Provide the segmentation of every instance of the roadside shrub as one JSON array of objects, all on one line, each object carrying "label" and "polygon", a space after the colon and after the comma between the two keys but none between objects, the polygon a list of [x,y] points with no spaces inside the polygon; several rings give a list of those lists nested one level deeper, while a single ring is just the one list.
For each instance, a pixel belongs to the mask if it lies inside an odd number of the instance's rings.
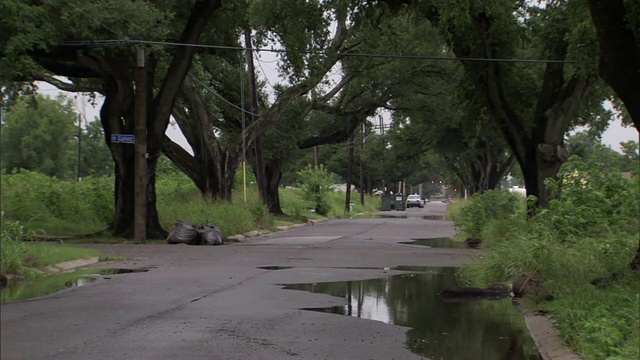
[{"label": "roadside shrub", "polygon": [[[640,225],[638,221],[640,210],[640,183],[638,179],[628,180],[614,174],[605,173],[577,158],[572,158],[561,168],[558,181],[547,181],[555,195],[548,209],[541,209],[533,219],[525,222],[523,209],[518,207],[519,214],[500,220],[488,220],[480,228],[483,240],[490,235],[500,237],[500,228],[509,240],[496,242],[490,251],[480,254],[474,262],[461,270],[460,277],[465,283],[476,286],[487,286],[493,283],[509,283],[522,274],[538,276],[554,297],[553,301],[535,303],[529,300],[525,301],[527,307],[546,311],[553,317],[565,340],[585,359],[627,359],[640,358],[640,314],[637,310],[640,305],[640,296],[637,286],[640,281],[640,272],[631,270],[629,264],[637,250]],[[474,200],[455,209],[453,215],[462,230],[478,231],[478,222],[486,214]],[[594,279],[602,279],[606,285],[595,287]],[[471,219],[464,219],[470,210],[474,209]]]},{"label": "roadside shrub", "polygon": [[309,165],[304,169],[297,172],[297,173],[302,185],[301,187],[305,197],[318,214],[324,216],[328,215],[331,208],[330,204],[327,198],[328,194],[332,192],[333,176],[321,165],[318,167],[314,167]]},{"label": "roadside shrub", "polygon": [[515,195],[505,190],[488,190],[481,193],[474,194],[471,200],[463,202],[461,205],[453,205],[455,210],[450,212],[449,217],[454,223],[457,229],[463,232],[469,237],[481,237],[483,229],[487,223],[496,220],[503,220],[507,219],[515,213],[521,200]]},{"label": "roadside shrub", "polygon": [[287,187],[280,190],[280,195],[281,207],[284,213],[289,215],[295,218],[299,218],[302,216],[309,216],[309,203],[304,199],[304,195],[301,189],[292,187]]},{"label": "roadside shrub", "polygon": [[14,222],[6,221],[3,218],[0,231],[0,274],[17,274],[22,272],[23,266],[21,259],[28,250],[22,239],[31,235],[31,232],[28,230],[17,221]]},{"label": "roadside shrub", "polygon": [[557,181],[548,180],[547,185],[555,192],[555,198],[551,200],[548,211],[542,212],[537,221],[545,221],[564,238],[568,236],[585,234],[592,236],[599,234],[608,234],[612,229],[616,232],[636,233],[640,227],[640,220],[637,215],[640,211],[640,177],[631,180],[624,178],[619,174],[603,172],[598,169],[597,165],[584,163],[580,157],[574,156],[561,167]]},{"label": "roadside shrub", "polygon": [[25,221],[25,226],[32,223],[61,224],[81,224],[85,227],[101,228],[105,227],[113,216],[113,182],[110,178],[88,177],[81,182],[61,180],[38,173],[23,170],[19,173],[2,175],[1,190],[1,202],[2,210],[17,220]]},{"label": "roadside shrub", "polygon": [[163,206],[169,206],[175,203],[188,201],[199,197],[202,198],[201,193],[190,178],[183,173],[171,173],[160,176],[159,175],[156,181],[156,191],[158,202],[162,202]]},{"label": "roadside shrub", "polygon": [[273,227],[275,219],[273,215],[269,213],[268,209],[266,207],[260,199],[256,198],[253,200],[247,202],[246,207],[249,211],[252,217],[253,222],[257,228],[262,229],[268,229]]}]

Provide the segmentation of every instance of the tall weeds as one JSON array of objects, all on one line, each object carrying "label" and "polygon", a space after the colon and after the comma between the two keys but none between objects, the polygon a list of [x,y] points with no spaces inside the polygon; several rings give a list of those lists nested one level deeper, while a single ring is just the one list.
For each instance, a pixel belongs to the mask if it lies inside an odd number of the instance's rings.
[{"label": "tall weeds", "polygon": [[[561,168],[558,181],[549,181],[548,185],[554,190],[555,196],[548,209],[542,209],[531,221],[524,221],[523,203],[511,208],[512,214],[495,212],[499,207],[515,204],[492,191],[479,195],[470,200],[452,207],[450,215],[463,236],[479,236],[489,250],[462,270],[462,279],[471,285],[484,286],[498,282],[509,283],[520,274],[537,275],[554,296],[554,301],[537,303],[529,302],[528,306],[547,311],[552,315],[567,342],[586,359],[640,359],[640,314],[638,310],[640,303],[640,272],[629,269],[629,264],[636,251],[640,234],[640,179],[627,180],[616,174],[604,173],[574,157]],[[593,279],[604,279],[604,285],[594,286]]]}]

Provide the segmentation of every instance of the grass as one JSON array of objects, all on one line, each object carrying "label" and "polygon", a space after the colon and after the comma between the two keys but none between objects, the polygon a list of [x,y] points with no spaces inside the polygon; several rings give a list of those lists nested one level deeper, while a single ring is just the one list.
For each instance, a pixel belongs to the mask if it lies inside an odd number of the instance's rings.
[{"label": "grass", "polygon": [[[461,271],[461,279],[469,285],[484,287],[494,283],[511,283],[519,274],[536,275],[555,298],[550,302],[527,297],[523,303],[528,310],[543,310],[553,319],[566,343],[585,360],[605,359],[614,360],[640,359],[640,271],[630,269],[629,264],[637,249],[639,232],[637,226],[621,226],[617,224],[637,224],[638,195],[633,185],[618,188],[626,194],[625,198],[632,199],[637,203],[614,207],[617,211],[608,217],[598,216],[591,221],[589,217],[599,213],[608,206],[606,202],[592,201],[582,204],[586,192],[569,192],[528,222],[524,220],[524,208],[519,206],[512,216],[494,216],[493,206],[500,206],[498,202],[485,202],[482,211],[472,212],[466,206],[476,200],[450,204],[450,216],[459,226],[459,238],[470,236],[465,230],[471,229],[474,236],[480,236],[485,251]],[[607,287],[597,287],[592,284],[593,279],[608,278]],[[568,222],[569,216],[582,218]],[[592,184],[598,180],[591,176]],[[608,186],[608,182],[603,180],[602,185]]]},{"label": "grass", "polygon": [[24,257],[24,263],[30,267],[39,268],[71,260],[93,257],[98,257],[101,255],[97,250],[77,247],[71,247],[62,245],[42,244],[35,243],[37,244],[27,244],[27,250]]},{"label": "grass", "polygon": [[640,321],[640,297],[638,293],[639,277],[630,271],[624,274],[613,285],[606,289],[599,289],[593,286],[580,286],[574,283],[566,284],[562,287],[554,287],[555,300],[549,303],[541,304],[541,308],[551,313],[556,321],[556,325],[572,347],[587,359],[640,359],[640,336],[638,328]]},{"label": "grass", "polygon": [[[113,213],[112,195],[114,182],[107,178],[89,178],[81,182],[62,181],[39,174],[25,171],[18,174],[2,175],[1,189],[2,223],[2,266],[0,273],[33,273],[32,269],[38,269],[51,264],[84,257],[100,256],[96,251],[50,244],[25,243],[20,240],[37,240],[33,235],[74,236],[60,241],[65,244],[84,244],[88,243],[109,244],[127,243],[132,241],[110,236],[107,227]],[[322,219],[326,218],[310,212],[311,204],[299,188],[280,188],[281,207],[287,215],[273,216],[264,208],[255,188],[249,188],[246,202],[242,191],[236,190],[232,193],[233,202],[214,202],[204,200],[198,190],[186,176],[179,174],[158,176],[157,185],[157,208],[161,225],[168,230],[176,220],[187,220],[194,224],[215,224],[227,236],[244,233],[254,230],[275,230],[275,226],[304,223],[309,219]],[[365,196],[365,206],[360,204],[358,192],[352,194],[354,208],[350,213],[345,212],[345,193],[331,192],[326,194],[326,202],[330,208],[327,218],[367,217],[368,213],[379,209],[380,198]],[[164,239],[146,241],[150,244],[166,244]]]}]

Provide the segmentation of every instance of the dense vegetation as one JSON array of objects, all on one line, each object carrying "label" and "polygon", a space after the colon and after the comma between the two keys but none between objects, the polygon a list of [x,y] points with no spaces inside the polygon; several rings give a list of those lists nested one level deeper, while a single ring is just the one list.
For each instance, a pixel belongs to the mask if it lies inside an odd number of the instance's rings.
[{"label": "dense vegetation", "polygon": [[481,238],[483,246],[488,249],[478,260],[463,270],[463,278],[469,283],[479,286],[486,286],[493,283],[510,283],[521,274],[534,279],[551,292],[553,301],[545,301],[532,296],[524,304],[528,309],[545,311],[554,319],[566,342],[585,359],[634,359],[640,357],[640,295],[638,291],[640,273],[629,265],[635,254],[640,234],[640,178],[626,179],[619,174],[604,172],[594,163],[588,164],[577,156],[572,158],[562,167],[559,181],[548,181],[553,190],[563,189],[550,204],[549,208],[526,222],[524,215],[526,211],[525,199],[504,191],[494,190],[479,194],[468,201],[451,204],[450,215],[460,232],[459,237],[473,236]]},{"label": "dense vegetation", "polygon": [[[35,172],[24,171],[15,174],[3,175],[0,186],[2,218],[2,270],[0,274],[13,273],[34,274],[28,270],[64,260],[54,254],[37,250],[45,247],[36,247],[21,240],[37,240],[37,235],[76,235],[75,239],[63,240],[67,242],[122,242],[122,238],[112,238],[106,230],[113,212],[113,179],[109,177],[88,177],[79,182],[59,179]],[[333,176],[324,170],[308,169],[300,179],[303,189],[291,187],[282,190],[283,209],[290,215],[277,217],[269,213],[259,199],[254,185],[250,186],[246,203],[241,190],[237,190],[233,202],[213,202],[203,199],[200,192],[185,175],[174,172],[166,172],[158,181],[160,218],[164,227],[169,228],[175,220],[186,219],[195,224],[216,224],[226,236],[245,233],[254,230],[273,230],[275,225],[285,225],[304,221],[308,218],[345,217],[345,193],[332,191],[326,184],[332,184]],[[377,209],[379,200],[367,196],[365,205],[355,204],[352,214]],[[68,255],[70,259],[85,256],[78,248]],[[319,181],[325,184],[321,193],[313,190]],[[318,208],[318,201],[322,204],[322,211],[310,212]],[[34,253],[39,253],[38,260],[34,260]]]},{"label": "dense vegetation", "polygon": [[[4,113],[15,118],[25,107],[21,97],[32,92],[36,81],[45,81],[66,91],[100,94],[104,97],[100,121],[114,168],[94,167],[101,174],[115,168],[115,202],[111,233],[132,238],[134,147],[112,143],[110,134],[134,133],[135,95],[146,96],[147,238],[162,238],[166,233],[157,214],[155,172],[163,153],[190,178],[205,198],[231,200],[231,189],[240,160],[246,158],[256,178],[259,196],[271,214],[283,214],[277,191],[287,168],[292,174],[307,164],[295,168],[302,151],[323,145],[349,144],[348,166],[338,173],[369,192],[374,187],[393,188],[400,181],[420,184],[426,177],[446,180],[469,193],[495,188],[516,162],[529,195],[537,195],[539,206],[547,207],[551,195],[543,179],[555,178],[560,165],[566,160],[565,133],[582,124],[601,132],[612,117],[603,102],[609,99],[627,123],[637,122],[637,90],[632,78],[615,74],[634,73],[637,43],[638,8],[634,1],[611,0],[617,16],[605,17],[598,1],[577,0],[546,3],[529,2],[481,4],[467,0],[454,7],[440,1],[304,1],[284,5],[278,0],[212,1],[192,0],[177,8],[173,2],[111,0],[95,4],[74,0],[67,3],[4,1],[1,8],[7,20],[0,25],[3,35],[0,80],[2,85]],[[48,142],[50,149],[61,148],[53,162],[39,162],[28,151],[4,160],[8,170],[20,168],[45,171],[68,177],[73,168],[59,165],[69,153],[59,142]],[[256,79],[261,58],[252,51],[239,52],[239,47],[281,47],[275,67],[283,83],[274,84]],[[191,148],[189,152],[164,136],[172,116]],[[138,50],[147,52],[146,83],[134,74]],[[382,108],[391,111],[392,122],[375,127],[370,121]],[[161,42],[177,42],[225,47],[214,51],[196,46],[171,47]],[[372,151],[364,150],[365,140],[375,134],[384,137],[367,142],[380,144]],[[15,135],[25,129],[24,122],[6,121]],[[416,162],[429,173],[415,174]],[[362,150],[360,156],[353,151],[359,139]],[[620,42],[606,42],[607,37],[621,38]],[[345,54],[382,54],[353,57]],[[465,57],[487,61],[464,61]],[[133,18],[135,27],[126,26]]]}]

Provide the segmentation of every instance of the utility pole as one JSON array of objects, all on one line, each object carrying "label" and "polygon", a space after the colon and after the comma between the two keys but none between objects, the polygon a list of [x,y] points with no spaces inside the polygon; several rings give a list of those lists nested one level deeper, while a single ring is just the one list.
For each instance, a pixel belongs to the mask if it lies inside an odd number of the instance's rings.
[{"label": "utility pole", "polygon": [[349,146],[348,153],[347,179],[346,188],[346,197],[345,212],[348,213],[351,211],[351,191],[352,177],[353,163],[354,141],[354,132],[352,132],[350,136]]},{"label": "utility pole", "polygon": [[[319,149],[318,145],[315,145],[313,149],[314,149],[314,164],[313,162],[314,168],[318,168],[319,164]],[[314,86],[311,90],[311,97],[312,103],[315,103],[316,99],[316,89]]]},{"label": "utility pole", "polygon": [[364,195],[365,191],[364,166],[364,159],[365,137],[365,124],[363,121],[361,128],[361,138],[360,165],[359,169],[360,187],[360,199],[361,205],[365,205]]},{"label": "utility pole", "polygon": [[245,71],[244,62],[244,53],[240,51],[240,78],[241,100],[241,107],[242,129],[242,160],[243,182],[244,203],[247,204],[247,188],[246,165],[246,117],[245,104],[244,75]]},{"label": "utility pole", "polygon": [[78,140],[77,149],[77,181],[81,181],[81,146],[82,136],[81,121],[82,119],[81,114],[78,114],[78,131],[77,136]]},{"label": "utility pole", "polygon": [[144,243],[146,239],[146,219],[147,201],[146,190],[147,186],[146,175],[147,149],[147,138],[146,134],[147,124],[147,83],[145,61],[145,52],[143,48],[137,49],[137,57],[135,73],[135,155],[134,182],[135,191],[134,200],[134,241],[137,243]]}]

